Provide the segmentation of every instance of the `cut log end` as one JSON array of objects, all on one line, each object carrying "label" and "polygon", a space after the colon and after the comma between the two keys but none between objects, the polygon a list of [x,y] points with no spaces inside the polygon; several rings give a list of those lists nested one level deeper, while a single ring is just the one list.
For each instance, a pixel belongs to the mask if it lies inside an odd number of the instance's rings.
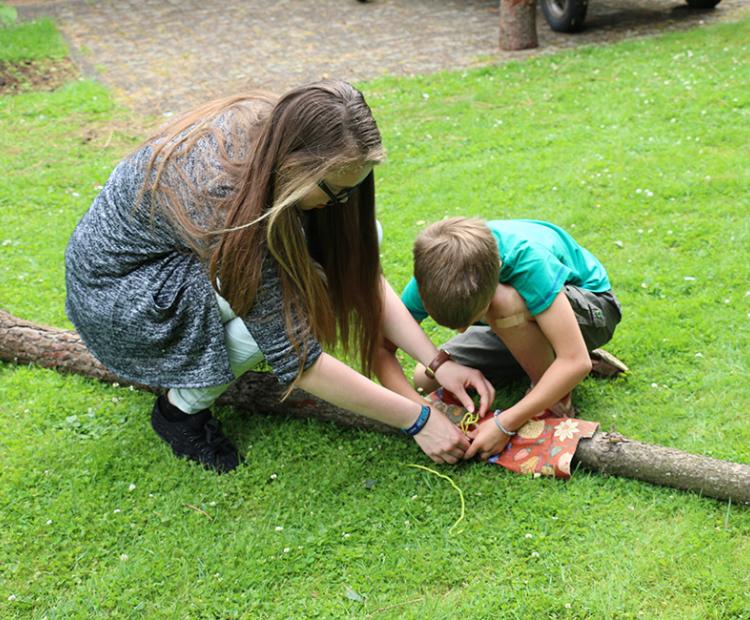
[{"label": "cut log end", "polygon": [[750,504],[750,466],[688,453],[670,448],[633,441],[615,433],[597,432],[592,438],[580,440],[574,459],[585,469],[599,473],[621,476],[640,480],[659,485],[680,489],[723,500],[731,500],[737,503]]}]

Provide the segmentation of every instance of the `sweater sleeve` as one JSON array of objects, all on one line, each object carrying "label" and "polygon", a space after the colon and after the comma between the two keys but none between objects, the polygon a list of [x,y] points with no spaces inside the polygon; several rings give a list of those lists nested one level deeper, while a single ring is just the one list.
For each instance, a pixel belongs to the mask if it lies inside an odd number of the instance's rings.
[{"label": "sweater sleeve", "polygon": [[282,384],[290,384],[299,373],[301,353],[306,350],[304,369],[309,368],[318,358],[322,352],[319,342],[313,337],[309,323],[306,318],[298,315],[293,317],[294,335],[301,344],[301,352],[296,350],[286,329],[283,310],[283,302],[278,267],[272,259],[267,257],[264,263],[261,279],[252,308],[242,319],[274,373]]}]

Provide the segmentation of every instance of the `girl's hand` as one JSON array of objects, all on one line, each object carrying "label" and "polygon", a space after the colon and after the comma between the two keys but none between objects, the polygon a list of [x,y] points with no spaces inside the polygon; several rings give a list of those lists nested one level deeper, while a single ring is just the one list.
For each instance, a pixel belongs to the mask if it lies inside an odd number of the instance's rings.
[{"label": "girl's hand", "polygon": [[494,399],[495,391],[492,385],[479,370],[464,366],[452,361],[446,361],[436,371],[435,378],[441,385],[456,396],[467,410],[474,412],[474,403],[465,388],[470,387],[474,388],[480,397],[479,416],[483,416],[489,409]]},{"label": "girl's hand", "polygon": [[468,460],[479,454],[480,459],[485,461],[492,455],[498,454],[504,450],[511,437],[499,430],[492,420],[487,420],[480,424],[478,428],[467,435],[472,439],[471,445],[465,453],[463,459]]},{"label": "girl's hand", "polygon": [[456,463],[463,457],[470,444],[466,436],[437,409],[432,407],[429,420],[422,430],[413,437],[423,451],[436,463]]}]

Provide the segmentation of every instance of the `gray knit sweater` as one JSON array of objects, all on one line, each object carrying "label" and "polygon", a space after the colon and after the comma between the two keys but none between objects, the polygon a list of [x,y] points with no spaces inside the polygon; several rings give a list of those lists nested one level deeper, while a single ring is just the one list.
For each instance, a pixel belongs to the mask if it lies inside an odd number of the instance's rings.
[{"label": "gray knit sweater", "polygon": [[[157,210],[152,218],[148,197],[140,208],[134,209],[151,149],[148,145],[120,163],[75,229],[66,250],[66,312],[90,351],[105,365],[124,379],[156,387],[202,387],[227,383],[235,378],[230,368],[218,306],[205,266],[180,238],[168,220]],[[299,359],[285,329],[277,264],[268,256],[264,262],[262,277],[252,308],[243,319],[280,383],[291,383],[299,369]],[[322,353],[318,342],[307,336],[308,354],[305,366],[309,367]],[[299,317],[295,324],[302,334],[308,331],[308,323]],[[215,148],[215,140],[202,140],[202,148]],[[192,204],[189,209],[199,212],[200,205]]]}]

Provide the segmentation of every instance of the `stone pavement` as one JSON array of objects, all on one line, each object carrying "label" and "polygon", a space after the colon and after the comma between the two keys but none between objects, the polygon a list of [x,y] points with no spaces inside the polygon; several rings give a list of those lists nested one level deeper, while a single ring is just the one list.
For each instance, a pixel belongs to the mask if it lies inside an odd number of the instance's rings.
[{"label": "stone pavement", "polygon": [[509,53],[498,50],[498,0],[376,0],[366,4],[348,0],[13,0],[22,20],[52,16],[70,43],[73,58],[85,73],[108,85],[120,101],[143,114],[174,114],[212,98],[256,88],[282,92],[291,86],[323,77],[339,77],[357,82],[386,74],[415,74],[475,66],[586,44],[601,43],[735,19],[750,13],[745,0],[723,0],[714,11],[692,11],[680,0],[590,0],[585,32],[574,35],[551,32],[540,12],[538,19],[540,48],[536,51]]}]

